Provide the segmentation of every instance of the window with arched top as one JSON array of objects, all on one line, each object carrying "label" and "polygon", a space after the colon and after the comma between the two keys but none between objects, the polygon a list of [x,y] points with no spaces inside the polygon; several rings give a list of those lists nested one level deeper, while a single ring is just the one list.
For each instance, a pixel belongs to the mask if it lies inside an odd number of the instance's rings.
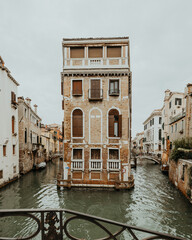
[{"label": "window with arched top", "polygon": [[72,118],[72,136],[75,137],[83,137],[83,112],[79,109],[77,109],[73,111]]},{"label": "window with arched top", "polygon": [[15,118],[16,117],[12,116],[12,134],[16,133],[15,132]]},{"label": "window with arched top", "polygon": [[108,127],[109,137],[122,137],[122,115],[119,115],[119,114],[118,110],[114,109],[111,109],[109,112],[108,120],[109,118]]}]

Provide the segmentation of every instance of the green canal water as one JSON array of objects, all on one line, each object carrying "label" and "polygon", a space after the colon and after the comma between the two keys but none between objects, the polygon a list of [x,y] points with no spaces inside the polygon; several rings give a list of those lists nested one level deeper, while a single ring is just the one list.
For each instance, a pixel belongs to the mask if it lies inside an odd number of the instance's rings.
[{"label": "green canal water", "polygon": [[[168,177],[161,173],[158,165],[146,160],[138,163],[137,169],[132,171],[135,177],[135,189],[128,191],[114,191],[92,190],[71,190],[69,191],[57,190],[56,183],[56,178],[59,167],[59,160],[48,164],[46,169],[40,172],[31,172],[5,188],[0,190],[0,209],[41,208],[41,209],[56,208],[63,208],[77,211],[106,218],[136,226],[171,234],[189,239],[192,239],[192,206],[174,186],[169,182]],[[13,218],[11,223],[9,218],[0,219],[0,237],[5,236],[10,237],[25,236],[34,231],[36,227],[32,220],[27,218],[23,219]],[[93,239],[100,236],[101,233],[95,227],[84,222],[77,222],[69,227],[74,234],[83,234],[85,239]],[[131,239],[126,232],[118,239]],[[35,239],[41,239],[38,235]]]}]

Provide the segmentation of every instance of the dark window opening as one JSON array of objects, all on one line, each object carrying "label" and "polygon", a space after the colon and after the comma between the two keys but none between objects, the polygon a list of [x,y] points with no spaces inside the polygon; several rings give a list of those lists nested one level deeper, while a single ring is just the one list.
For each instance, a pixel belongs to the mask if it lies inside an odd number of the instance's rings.
[{"label": "dark window opening", "polygon": [[119,160],[119,150],[117,149],[109,149],[109,159]]},{"label": "dark window opening", "polygon": [[94,159],[92,160],[97,159],[101,159],[101,153],[100,149],[91,149],[91,159]]},{"label": "dark window opening", "polygon": [[82,149],[73,149],[73,159],[81,159],[82,161],[83,158],[82,151],[83,153]]}]

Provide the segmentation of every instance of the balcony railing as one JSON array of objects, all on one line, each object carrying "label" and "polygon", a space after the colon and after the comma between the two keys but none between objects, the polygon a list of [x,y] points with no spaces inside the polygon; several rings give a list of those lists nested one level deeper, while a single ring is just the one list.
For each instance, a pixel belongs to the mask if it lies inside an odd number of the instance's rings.
[{"label": "balcony railing", "polygon": [[90,100],[94,100],[92,101],[96,100],[99,101],[97,100],[102,100],[103,98],[103,89],[89,89],[88,93],[89,99]]},{"label": "balcony railing", "polygon": [[127,68],[128,66],[128,58],[123,58],[124,57],[120,58],[69,58],[64,59],[64,69],[83,68],[119,68],[119,67],[123,68]]},{"label": "balcony railing", "polygon": [[[39,209],[22,209],[14,210],[8,209],[10,210],[0,210],[0,219],[8,217],[11,219],[12,216],[15,224],[15,218],[21,216],[26,218],[31,222],[28,224],[28,228],[34,228],[34,232],[30,235],[26,235],[27,229],[25,226],[25,236],[18,236],[18,232],[16,238],[9,236],[10,237],[0,235],[0,239],[18,239],[22,240],[27,239],[34,239],[37,235],[39,239],[43,240],[48,239],[56,239],[60,240],[68,238],[69,239],[77,239],[75,240],[85,239],[85,236],[82,236],[82,232],[78,231],[77,235],[73,236],[74,232],[77,227],[76,220],[82,220],[81,224],[81,228],[86,228],[87,224],[85,221],[95,225],[95,227],[91,229],[85,229],[86,231],[90,231],[90,234],[98,234],[98,230],[102,229],[100,232],[103,238],[98,239],[118,239],[123,235],[121,234],[125,232],[129,234],[129,239],[139,240],[154,239],[181,240],[186,240],[185,238],[173,236],[166,234],[153,231],[138,227],[133,226],[110,220],[90,215],[85,214],[70,210],[64,209],[49,209],[45,210]],[[2,224],[6,224],[5,220]],[[118,228],[118,230],[114,230],[114,228]],[[73,225],[73,220],[74,222],[75,225]],[[34,223],[33,225],[32,220]]]},{"label": "balcony railing", "polygon": [[109,89],[109,95],[114,96],[119,96],[120,92],[120,90],[118,89]]},{"label": "balcony railing", "polygon": [[89,168],[90,172],[92,170],[102,170],[102,160],[89,160]]},{"label": "balcony railing", "polygon": [[82,160],[72,160],[71,165],[71,169],[74,170],[84,170],[84,161]]},{"label": "balcony railing", "polygon": [[120,169],[120,161],[118,160],[108,160],[107,163],[107,170],[110,171],[119,171]]}]

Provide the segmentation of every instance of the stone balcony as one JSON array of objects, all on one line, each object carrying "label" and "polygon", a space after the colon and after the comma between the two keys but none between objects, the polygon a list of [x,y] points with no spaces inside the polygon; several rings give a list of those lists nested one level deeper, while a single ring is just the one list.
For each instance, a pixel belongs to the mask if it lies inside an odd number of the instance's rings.
[{"label": "stone balcony", "polygon": [[124,57],[126,58],[76,58],[64,59],[64,69],[82,69],[102,68],[128,68],[128,58]]}]

